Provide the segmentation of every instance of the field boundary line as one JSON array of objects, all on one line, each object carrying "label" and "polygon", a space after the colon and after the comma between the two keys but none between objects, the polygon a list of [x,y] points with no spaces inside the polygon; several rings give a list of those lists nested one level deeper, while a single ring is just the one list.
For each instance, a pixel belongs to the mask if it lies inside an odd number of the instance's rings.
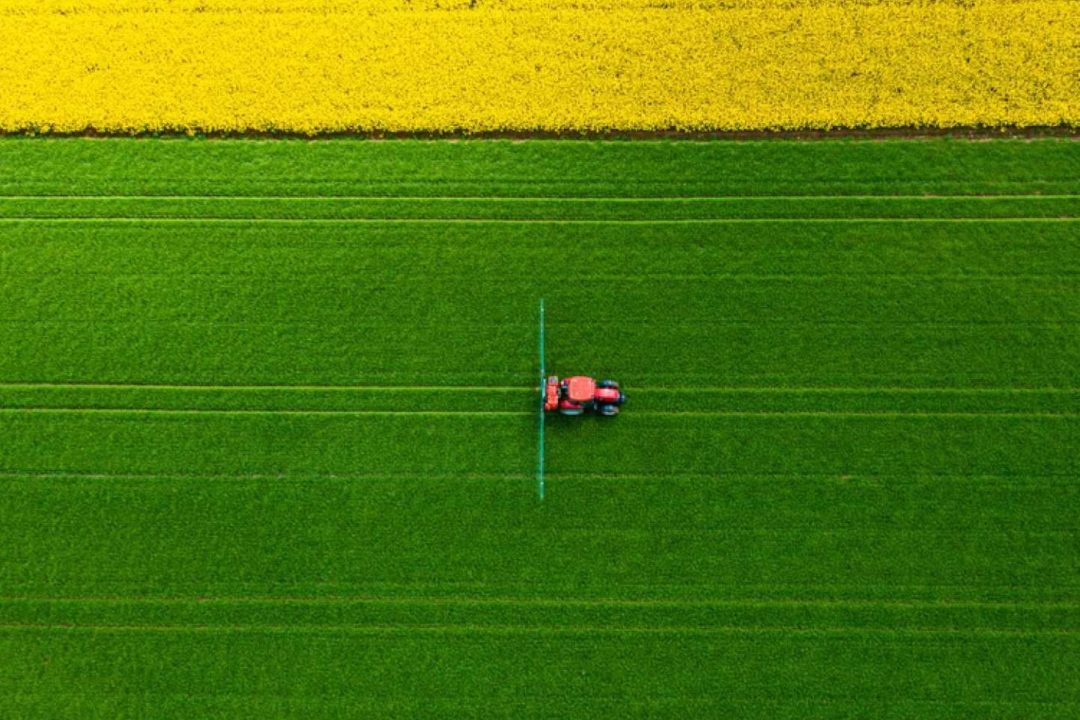
[{"label": "field boundary line", "polygon": [[192,633],[231,633],[316,634],[320,633],[363,634],[418,634],[565,635],[696,635],[700,636],[777,634],[813,636],[818,635],[886,635],[900,637],[927,636],[976,637],[1067,637],[1080,636],[1080,629],[1032,629],[911,627],[907,628],[822,626],[818,627],[794,626],[666,626],[553,625],[399,624],[345,625],[294,624],[177,625],[161,624],[134,625],[128,624],[72,624],[0,623],[0,631]]}]

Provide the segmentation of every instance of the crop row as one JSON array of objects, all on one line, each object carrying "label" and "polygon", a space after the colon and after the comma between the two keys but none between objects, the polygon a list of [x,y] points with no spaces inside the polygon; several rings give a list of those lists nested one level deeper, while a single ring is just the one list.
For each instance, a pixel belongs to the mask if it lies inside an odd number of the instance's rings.
[{"label": "crop row", "polygon": [[[413,632],[305,633],[298,630],[239,632],[80,629],[6,631],[3,641],[13,660],[0,669],[0,682],[14,685],[49,667],[45,680],[35,683],[35,692],[12,694],[9,706],[30,718],[73,712],[82,718],[107,718],[128,710],[174,719],[201,712],[233,716],[275,716],[376,714],[382,717],[489,718],[493,707],[507,715],[621,717],[629,710],[646,717],[688,709],[709,716],[742,715],[791,719],[822,711],[858,714],[868,708],[898,718],[919,718],[928,712],[945,719],[969,717],[971,708],[994,707],[1001,718],[1019,714],[1037,720],[1067,716],[1076,711],[1076,679],[1068,668],[1077,645],[1072,637],[968,637],[963,642],[934,636],[889,635],[749,632],[688,637],[663,633],[630,635],[609,633],[473,635],[467,639],[438,628]],[[483,711],[476,709],[476,695],[465,691],[479,676],[490,684]],[[1036,701],[1024,700],[1026,689],[1045,682],[1047,689]],[[634,678],[635,701],[620,696],[626,678]],[[191,690],[211,681],[216,692],[204,696]],[[104,695],[86,694],[98,682],[113,689]],[[580,668],[612,668],[611,673],[583,673]],[[60,684],[60,675],[79,678],[79,682]]]},{"label": "crop row", "polygon": [[908,197],[708,198],[619,199],[559,199],[377,198],[347,199],[308,197],[278,198],[219,198],[116,197],[0,198],[0,220],[135,220],[142,219],[181,220],[245,220],[250,222],[355,220],[380,221],[437,221],[638,222],[788,219],[794,221],[850,219],[880,220],[929,218],[963,220],[1020,218],[1073,219],[1080,217],[1080,195],[1062,196],[1031,195],[1022,197],[1002,196],[959,197],[912,196]]},{"label": "crop row", "polygon": [[188,384],[477,385],[523,386],[535,378],[536,301],[547,297],[551,369],[613,375],[638,387],[692,385],[1073,387],[1080,346],[1076,338],[1076,239],[1071,223],[814,223],[710,225],[588,226],[537,224],[470,226],[447,224],[367,227],[206,225],[195,221],[183,224],[25,225],[0,227],[0,272],[10,279],[0,287],[0,374],[5,380]]},{"label": "crop row", "polygon": [[1013,633],[1035,637],[1064,628],[1080,632],[1080,603],[942,603],[850,601],[695,601],[691,599],[660,601],[500,598],[391,598],[363,597],[279,598],[277,597],[145,598],[0,599],[0,617],[8,624],[143,628],[214,629],[227,633],[283,628],[304,632],[377,633],[397,629],[401,634],[425,629],[485,633],[553,634],[590,633],[631,634],[635,631],[683,635],[764,633],[797,629],[804,633],[834,634],[885,631],[899,635],[975,636]]},{"label": "crop row", "polygon": [[[702,604],[722,614],[756,602],[784,614],[785,602],[839,602],[831,612],[848,612],[853,625],[864,602],[868,616],[892,611],[899,617],[917,617],[920,603],[937,619],[990,627],[1075,627],[1076,617],[1052,606],[1077,603],[1074,553],[1076,487],[1068,478],[1035,474],[1035,468],[1017,475],[921,475],[899,462],[882,475],[859,474],[854,466],[833,474],[715,474],[605,475],[586,450],[565,439],[549,447],[562,469],[551,474],[548,498],[538,506],[531,472],[477,475],[447,467],[430,474],[407,473],[400,462],[389,475],[237,475],[10,474],[0,477],[4,515],[1,575],[5,598],[112,598],[137,603],[139,598],[288,599],[522,599],[595,603],[623,600]],[[472,451],[505,438],[492,434],[461,442]],[[37,610],[7,606],[12,618]],[[228,472],[244,472],[236,461]]]},{"label": "crop row", "polygon": [[10,8],[0,24],[1,129],[18,131],[283,130],[304,133],[343,130],[429,130],[749,129],[974,125],[1060,125],[1080,122],[1074,5],[1066,0],[907,3],[847,2],[682,3],[597,7],[556,2],[484,2],[413,8],[409,2],[330,7],[320,0],[253,6],[222,0],[180,5],[152,2],[120,11],[86,0],[53,3],[37,10]]},{"label": "crop row", "polygon": [[564,198],[801,195],[828,196],[876,195],[1080,194],[1076,143],[1057,139],[968,143],[949,139],[902,141],[634,142],[494,141],[428,142],[401,140],[393,143],[359,142],[346,140],[251,142],[237,140],[132,142],[121,139],[71,140],[0,138],[0,191],[6,196],[44,195],[267,196],[549,197]]},{"label": "crop row", "polygon": [[[52,409],[0,411],[0,428],[6,439],[0,454],[0,471],[162,474],[362,474],[529,473],[535,453],[535,418],[528,410],[515,414],[340,414]],[[1075,415],[924,414],[772,413],[633,415],[628,412],[618,423],[550,423],[548,435],[554,449],[563,441],[570,449],[552,452],[548,468],[555,473],[585,468],[600,473],[686,474],[733,473],[791,474],[1068,474],[1080,471],[1080,460],[1067,450],[1080,443],[1080,418]]]},{"label": "crop row", "polygon": [[[0,410],[37,409],[221,412],[341,414],[396,413],[485,413],[524,414],[537,410],[536,382],[525,379],[513,386],[255,386],[187,386],[0,384]],[[1080,389],[971,388],[808,388],[754,387],[733,388],[644,386],[630,388],[635,414],[690,412],[717,415],[759,414],[916,415],[1031,415],[1066,416],[1080,413]]]}]

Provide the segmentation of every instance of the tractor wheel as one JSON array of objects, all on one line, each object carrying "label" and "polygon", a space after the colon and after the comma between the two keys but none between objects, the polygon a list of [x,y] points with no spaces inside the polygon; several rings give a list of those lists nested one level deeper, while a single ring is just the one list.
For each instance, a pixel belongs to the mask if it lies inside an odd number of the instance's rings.
[{"label": "tractor wheel", "polygon": [[602,416],[610,417],[619,414],[619,406],[612,404],[603,404],[598,407],[597,412]]},{"label": "tractor wheel", "polygon": [[619,387],[617,382],[609,379],[605,379],[600,381],[597,385],[597,387],[604,389],[612,388],[617,389]]},{"label": "tractor wheel", "polygon": [[567,416],[579,416],[584,413],[584,409],[580,407],[572,407],[568,408],[564,407],[560,407],[559,410],[560,414]]}]

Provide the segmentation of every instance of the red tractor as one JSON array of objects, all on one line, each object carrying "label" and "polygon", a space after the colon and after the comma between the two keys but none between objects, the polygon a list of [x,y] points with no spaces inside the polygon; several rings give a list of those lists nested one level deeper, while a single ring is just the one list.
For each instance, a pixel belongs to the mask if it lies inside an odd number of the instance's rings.
[{"label": "red tractor", "polygon": [[587,411],[603,416],[616,416],[626,399],[617,382],[610,380],[597,381],[587,376],[574,376],[562,379],[555,376],[549,376],[546,381],[544,392],[544,411],[549,412],[557,411],[563,415],[574,416],[581,415]]}]

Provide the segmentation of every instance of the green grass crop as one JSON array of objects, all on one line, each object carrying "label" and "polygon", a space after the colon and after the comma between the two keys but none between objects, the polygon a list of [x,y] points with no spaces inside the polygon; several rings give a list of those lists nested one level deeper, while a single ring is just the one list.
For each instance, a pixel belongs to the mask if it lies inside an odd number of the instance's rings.
[{"label": "green grass crop", "polygon": [[[1080,150],[1074,141],[561,142],[57,140],[0,140],[0,716],[21,718],[362,717],[1068,718],[1080,714],[1080,483],[1080,232]],[[548,369],[621,379],[631,399],[617,420],[549,420],[547,500],[535,495],[536,308],[546,298]]]}]

